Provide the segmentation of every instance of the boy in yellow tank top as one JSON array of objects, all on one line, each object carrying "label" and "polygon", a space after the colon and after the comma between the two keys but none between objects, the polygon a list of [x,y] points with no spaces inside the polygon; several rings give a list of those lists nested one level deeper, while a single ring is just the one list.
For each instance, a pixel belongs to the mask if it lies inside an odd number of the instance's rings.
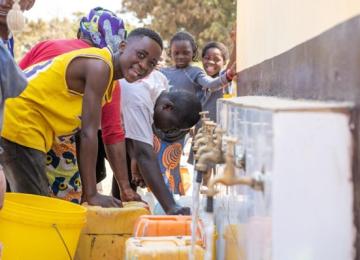
[{"label": "boy in yellow tank top", "polygon": [[30,67],[26,72],[29,81],[27,86],[20,96],[7,99],[5,103],[3,128],[1,134],[0,144],[4,149],[4,153],[0,155],[0,159],[12,191],[44,195],[49,196],[49,188],[45,170],[46,153],[51,147],[55,137],[65,138],[81,129],[81,137],[79,167],[82,173],[83,197],[89,204],[107,207],[119,206],[121,202],[111,197],[98,194],[96,188],[95,170],[97,147],[97,131],[100,124],[100,113],[102,105],[111,99],[113,81],[124,77],[128,82],[134,82],[147,76],[155,67],[163,49],[162,41],[159,35],[150,29],[140,28],[130,32],[127,43],[123,42],[119,45],[119,50],[114,53],[108,48],[101,49],[91,48],[74,51]]}]

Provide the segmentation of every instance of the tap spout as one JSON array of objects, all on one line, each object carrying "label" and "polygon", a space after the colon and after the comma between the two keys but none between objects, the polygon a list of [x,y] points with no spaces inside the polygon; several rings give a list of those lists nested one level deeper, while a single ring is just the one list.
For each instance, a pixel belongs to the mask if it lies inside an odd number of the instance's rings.
[{"label": "tap spout", "polygon": [[263,191],[264,189],[264,183],[262,175],[257,176],[253,177],[239,177],[235,175],[235,169],[234,148],[237,140],[233,138],[226,137],[223,139],[227,140],[227,151],[225,160],[226,162],[225,168],[223,173],[221,176],[217,176],[209,181],[208,185],[207,196],[214,196],[218,191],[214,188],[218,184],[222,184],[227,186],[240,185],[246,185],[252,187],[253,189]]},{"label": "tap spout", "polygon": [[213,178],[209,181],[208,186],[207,195],[209,196],[213,196],[217,194],[219,192],[214,187],[218,184],[222,184],[226,186],[243,185],[249,186],[250,187],[256,190],[263,191],[264,191],[264,183],[262,179],[258,179],[253,177],[234,177],[230,178],[222,176],[221,176]]},{"label": "tap spout", "polygon": [[209,164],[213,164],[222,163],[224,162],[224,159],[222,151],[218,149],[212,149],[205,153],[201,154],[199,153],[198,163],[196,165],[196,169],[199,171],[205,172],[209,167]]}]

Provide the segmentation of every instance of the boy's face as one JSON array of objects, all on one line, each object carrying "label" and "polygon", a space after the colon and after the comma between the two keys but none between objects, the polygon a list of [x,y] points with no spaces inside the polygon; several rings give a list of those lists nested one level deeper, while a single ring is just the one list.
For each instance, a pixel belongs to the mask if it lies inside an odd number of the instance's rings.
[{"label": "boy's face", "polygon": [[120,47],[120,50],[122,53],[120,57],[120,66],[122,73],[123,77],[129,82],[134,82],[147,76],[151,73],[156,66],[160,58],[162,51],[160,46],[152,39],[148,37],[144,36],[134,36],[136,37],[129,38],[127,44]]},{"label": "boy's face", "polygon": [[177,68],[186,68],[192,62],[193,54],[193,50],[190,42],[186,40],[181,40],[177,41],[174,41],[172,44],[170,49],[171,57]]},{"label": "boy's face", "polygon": [[154,118],[154,123],[155,127],[159,129],[164,132],[168,131],[174,128],[177,128],[178,123],[175,116],[173,114],[170,109],[167,109],[165,108],[161,105],[157,105],[156,107],[155,105],[153,120]]},{"label": "boy's face", "polygon": [[217,75],[224,66],[225,64],[221,51],[217,48],[209,48],[202,59],[203,67],[206,72],[209,76],[212,76]]},{"label": "boy's face", "polygon": [[[5,25],[6,25],[6,16],[7,14],[11,9],[14,2],[13,0],[0,0],[0,24]],[[21,0],[20,2],[20,6],[22,11],[29,10],[32,8],[35,2],[35,0]]]}]

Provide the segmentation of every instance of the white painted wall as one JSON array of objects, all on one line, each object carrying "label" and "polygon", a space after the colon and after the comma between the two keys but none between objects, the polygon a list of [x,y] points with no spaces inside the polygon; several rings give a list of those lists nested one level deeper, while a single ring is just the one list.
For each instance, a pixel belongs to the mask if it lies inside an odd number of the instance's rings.
[{"label": "white painted wall", "polygon": [[273,259],[280,260],[352,260],[354,255],[353,246],[355,235],[355,230],[353,224],[353,189],[351,175],[352,142],[349,127],[349,115],[341,113],[307,112],[294,113],[290,112],[284,113],[275,113],[274,120],[274,168],[272,180],[272,199]]},{"label": "white painted wall", "polygon": [[237,70],[240,71],[280,54],[314,37],[336,25],[352,17],[360,14],[360,0],[237,0]]}]

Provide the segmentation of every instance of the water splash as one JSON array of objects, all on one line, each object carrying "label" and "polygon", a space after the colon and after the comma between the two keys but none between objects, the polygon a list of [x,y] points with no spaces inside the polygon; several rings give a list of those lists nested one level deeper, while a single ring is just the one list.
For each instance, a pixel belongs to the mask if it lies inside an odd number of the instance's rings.
[{"label": "water splash", "polygon": [[[191,233],[191,250],[189,259],[193,260],[194,259],[195,251],[196,239],[197,239],[196,235],[197,227],[199,216],[199,205],[200,183],[195,182],[195,176],[193,184],[192,203],[192,214]],[[193,175],[196,176],[195,174]]]}]

